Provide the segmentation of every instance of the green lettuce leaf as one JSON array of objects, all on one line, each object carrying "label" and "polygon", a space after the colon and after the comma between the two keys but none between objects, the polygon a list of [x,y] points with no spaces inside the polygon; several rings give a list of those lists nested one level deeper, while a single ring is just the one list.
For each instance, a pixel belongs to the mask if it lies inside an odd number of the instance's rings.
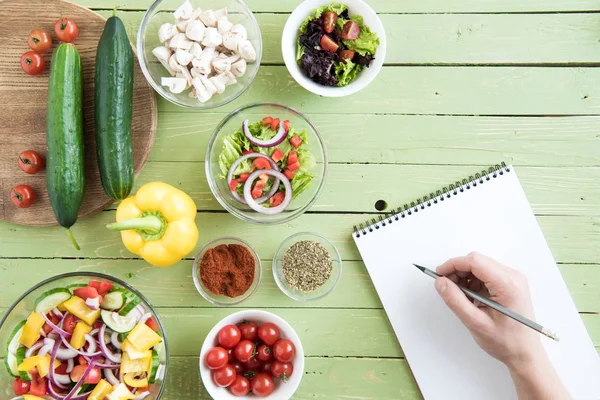
[{"label": "green lettuce leaf", "polygon": [[219,176],[222,179],[226,179],[228,171],[231,166],[237,159],[241,157],[242,153],[243,142],[239,140],[236,134],[225,137],[223,140],[223,149],[219,156],[219,165],[221,173]]},{"label": "green lettuce leaf", "polygon": [[358,74],[364,67],[360,65],[356,64],[351,61],[347,61],[346,63],[340,62],[335,62],[334,65],[335,70],[335,74],[338,80],[338,86],[345,86],[351,83],[356,78]]},{"label": "green lettuce leaf", "polygon": [[[358,38],[354,40],[343,40],[343,42],[349,50],[353,50],[364,56],[368,53],[374,55],[380,42],[380,41],[376,33],[372,32],[368,26],[364,24],[362,16],[354,15],[349,18],[360,26],[360,33]],[[338,27],[341,23],[343,25],[346,21],[341,22],[338,18]]]},{"label": "green lettuce leaf", "polygon": [[300,165],[301,170],[306,171],[311,169],[316,166],[316,161],[314,156],[306,147],[302,146],[297,149],[298,157],[298,161]]},{"label": "green lettuce leaf", "polygon": [[294,199],[307,189],[310,183],[314,177],[313,175],[307,172],[301,170],[297,170],[295,175],[291,182],[292,188],[292,199]]}]

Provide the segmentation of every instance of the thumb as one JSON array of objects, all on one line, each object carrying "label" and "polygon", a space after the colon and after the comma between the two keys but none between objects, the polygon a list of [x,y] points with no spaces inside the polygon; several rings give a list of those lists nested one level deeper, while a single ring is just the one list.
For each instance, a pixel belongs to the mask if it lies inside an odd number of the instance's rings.
[{"label": "thumb", "polygon": [[462,322],[469,330],[475,325],[478,320],[485,317],[485,314],[472,303],[468,299],[455,283],[445,277],[438,277],[435,282],[435,287],[438,292],[448,307]]}]

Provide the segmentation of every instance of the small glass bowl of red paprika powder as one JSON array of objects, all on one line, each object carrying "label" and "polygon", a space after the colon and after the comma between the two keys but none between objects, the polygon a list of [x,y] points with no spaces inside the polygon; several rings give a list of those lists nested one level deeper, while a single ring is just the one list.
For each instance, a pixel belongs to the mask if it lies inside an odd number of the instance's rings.
[{"label": "small glass bowl of red paprika powder", "polygon": [[213,240],[206,244],[195,257],[192,274],[196,288],[203,297],[212,304],[226,306],[238,304],[249,298],[256,292],[262,277],[262,267],[260,259],[255,250],[247,243],[239,238],[231,237],[221,237]]}]

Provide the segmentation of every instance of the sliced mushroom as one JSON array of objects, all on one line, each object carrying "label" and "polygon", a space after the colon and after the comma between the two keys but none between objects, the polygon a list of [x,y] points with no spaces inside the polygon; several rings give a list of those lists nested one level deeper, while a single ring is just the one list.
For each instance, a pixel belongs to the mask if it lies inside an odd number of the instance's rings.
[{"label": "sliced mushroom", "polygon": [[179,65],[186,66],[195,58],[191,53],[185,50],[181,49],[177,49],[176,53],[176,59]]},{"label": "sliced mushroom", "polygon": [[202,49],[201,45],[195,42],[194,41],[191,48],[189,51],[194,57],[195,58],[199,58],[201,55],[203,50]]},{"label": "sliced mushroom", "polygon": [[233,25],[231,22],[226,19],[218,19],[217,26],[217,28],[220,34],[223,35],[226,33],[230,31]]},{"label": "sliced mushroom", "polygon": [[248,61],[252,62],[256,60],[256,52],[253,46],[249,40],[243,40],[238,43],[238,51],[242,58],[243,58]]},{"label": "sliced mushroom", "polygon": [[197,97],[197,93],[195,88],[192,88],[188,94],[189,97],[193,98]]},{"label": "sliced mushroom", "polygon": [[167,70],[171,76],[174,76],[176,71],[172,69],[169,65],[169,59],[171,56],[171,50],[168,48],[163,46],[159,46],[152,50],[153,55],[159,60],[159,61]]},{"label": "sliced mushroom", "polygon": [[215,27],[217,23],[217,18],[213,10],[205,10],[200,13],[199,19],[203,22],[205,26],[210,27]]},{"label": "sliced mushroom", "polygon": [[228,32],[223,35],[223,45],[228,49],[232,51],[237,51],[238,47],[238,43],[242,40],[241,37],[230,32]]},{"label": "sliced mushroom", "polygon": [[172,93],[177,94],[182,93],[187,87],[187,80],[184,78],[163,77],[161,80],[161,86],[167,86]]},{"label": "sliced mushroom", "polygon": [[223,80],[222,78],[218,78],[221,76],[219,75],[209,78],[209,79],[216,89],[216,93],[218,94],[222,94],[225,90],[225,84],[228,79]]},{"label": "sliced mushroom", "polygon": [[232,85],[237,83],[237,80],[234,74],[230,71],[227,71],[221,74],[222,75],[226,75],[224,76],[228,79],[226,83],[224,84],[227,86]]},{"label": "sliced mushroom", "polygon": [[243,76],[245,74],[247,65],[246,60],[242,58],[231,65],[231,69],[230,70],[234,76],[239,77]]},{"label": "sliced mushroom", "polygon": [[172,54],[168,61],[168,64],[173,71],[176,72],[177,72],[179,65],[176,58],[176,54]]},{"label": "sliced mushroom", "polygon": [[189,24],[188,24],[185,32],[187,37],[192,40],[199,42],[204,38],[205,32],[205,28],[204,24],[200,21],[194,20],[190,20]]},{"label": "sliced mushroom", "polygon": [[202,12],[202,9],[200,8],[195,8],[193,12],[191,18],[191,19],[196,20],[198,20]]},{"label": "sliced mushroom", "polygon": [[193,21],[190,19],[181,19],[176,21],[176,25],[179,32],[186,32],[187,26]]},{"label": "sliced mushroom", "polygon": [[243,40],[247,39],[247,33],[246,29],[243,25],[239,24],[234,24],[236,25],[233,25],[230,31],[232,34],[241,36],[240,37],[242,41]]},{"label": "sliced mushroom", "polygon": [[224,7],[224,8],[214,11],[215,15],[219,20],[222,19],[226,19],[228,14],[228,12],[227,7]]},{"label": "sliced mushroom", "polygon": [[178,66],[176,77],[182,77],[187,80],[188,86],[188,87],[191,86],[192,82],[192,77],[187,67],[183,66],[179,65],[181,66]]},{"label": "sliced mushroom", "polygon": [[216,73],[222,73],[231,69],[231,65],[239,59],[239,55],[235,55],[228,57],[221,57],[221,53],[216,59],[212,61],[213,69],[214,69]]},{"label": "sliced mushroom", "polygon": [[209,93],[214,94],[217,92],[217,89],[210,79],[205,75],[200,75],[199,78]]},{"label": "sliced mushroom", "polygon": [[185,1],[174,13],[174,17],[179,20],[180,19],[190,19],[192,15],[193,11],[193,8],[189,0],[185,0]]},{"label": "sliced mushroom", "polygon": [[204,38],[202,41],[202,45],[208,47],[216,47],[222,44],[222,36],[218,31],[216,28],[210,27],[205,30]]},{"label": "sliced mushroom", "polygon": [[183,42],[187,40],[187,38],[184,33],[178,33],[170,39],[169,43],[169,47],[173,49],[182,48],[181,45]]},{"label": "sliced mushroom", "polygon": [[165,23],[160,26],[158,33],[159,40],[162,44],[163,43],[167,41],[179,33],[177,26],[169,23]]},{"label": "sliced mushroom", "polygon": [[193,79],[194,78],[198,76],[202,75],[198,68],[196,67],[194,67],[190,69],[190,73]]},{"label": "sliced mushroom", "polygon": [[209,100],[212,96],[212,95],[202,83],[198,76],[192,81],[193,86],[196,91],[196,93],[198,100],[202,103],[204,103]]},{"label": "sliced mushroom", "polygon": [[208,47],[203,50],[201,57],[192,61],[192,65],[198,69],[200,73],[208,75],[212,72],[211,63],[215,52],[213,48]]}]

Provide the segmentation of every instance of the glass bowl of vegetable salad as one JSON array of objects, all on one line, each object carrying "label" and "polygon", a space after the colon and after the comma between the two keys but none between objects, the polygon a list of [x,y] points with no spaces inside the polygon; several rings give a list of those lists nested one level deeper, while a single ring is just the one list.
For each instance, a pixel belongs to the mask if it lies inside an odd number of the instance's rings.
[{"label": "glass bowl of vegetable salad", "polygon": [[260,103],[246,106],[232,112],[218,125],[209,142],[206,157],[205,166],[207,179],[212,192],[220,204],[233,215],[245,221],[260,224],[277,224],[292,220],[306,211],[316,200],[323,189],[327,173],[327,153],[325,144],[315,125],[304,115],[295,109],[276,103]]},{"label": "glass bowl of vegetable salad", "polygon": [[38,396],[44,399],[100,400],[109,399],[159,399],[164,389],[168,364],[168,348],[164,328],[156,312],[142,294],[123,281],[106,275],[95,273],[66,273],[43,281],[28,290],[13,304],[0,321],[0,355],[4,364],[0,369],[0,399],[20,398],[24,395]]}]

